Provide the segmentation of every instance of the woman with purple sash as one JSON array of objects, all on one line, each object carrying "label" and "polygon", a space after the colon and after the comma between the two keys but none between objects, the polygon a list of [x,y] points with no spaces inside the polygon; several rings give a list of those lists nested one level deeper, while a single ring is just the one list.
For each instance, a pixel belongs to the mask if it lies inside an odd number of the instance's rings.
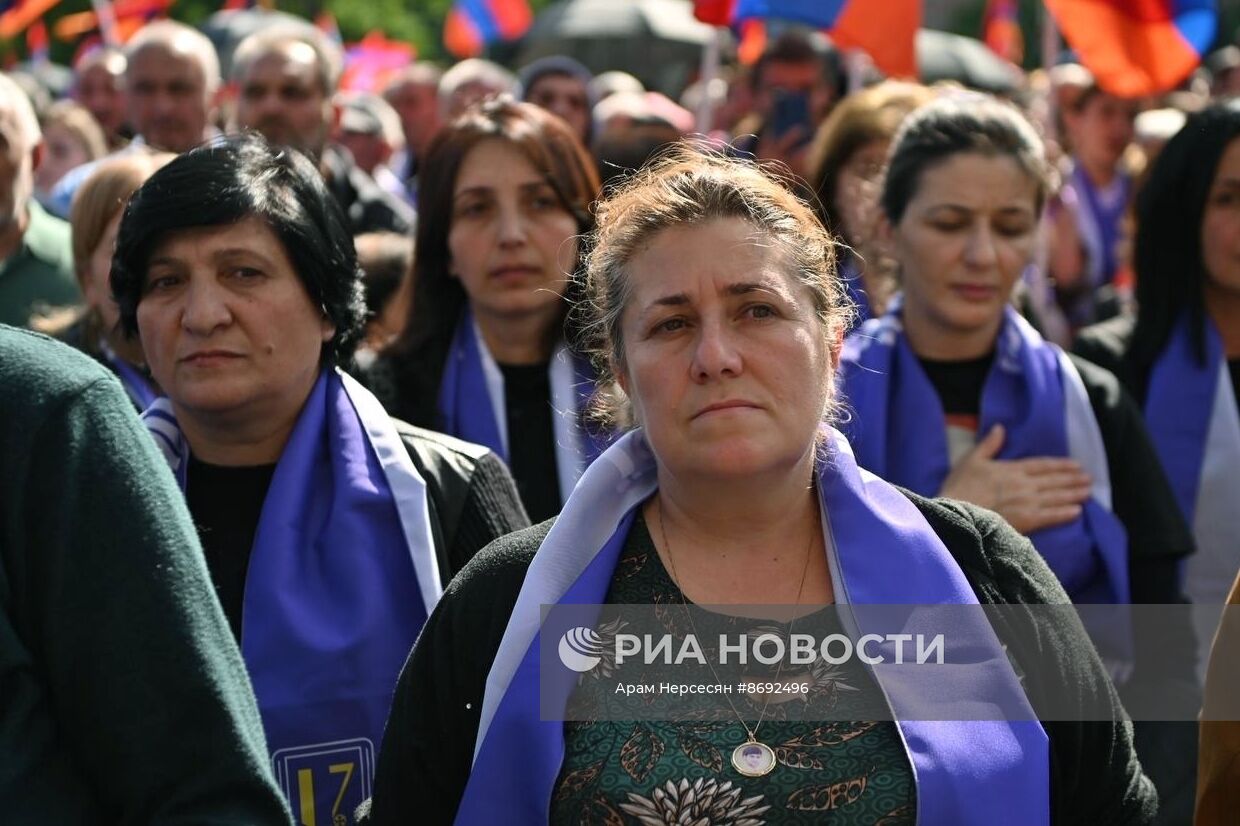
[{"label": "woman with purple sash", "polygon": [[[793,634],[838,607],[866,631],[869,605],[1067,602],[1063,591],[1027,542],[990,513],[905,493],[859,467],[845,438],[828,424],[836,417],[835,373],[850,309],[836,273],[835,245],[807,205],[751,164],[682,148],[636,176],[602,203],[585,272],[595,363],[606,380],[609,420],[635,423],[588,468],[557,518],[498,541],[479,554],[448,589],[429,621],[401,678],[380,761],[371,815],[374,824],[764,823],[1015,824],[1148,822],[1157,801],[1134,756],[1128,723],[1039,723],[1031,709],[1038,697],[1101,697],[1118,713],[1115,691],[1078,621],[1045,628],[1038,646],[1054,667],[1032,668],[1030,647],[1003,654],[989,622],[975,626],[985,672],[958,685],[956,700],[1009,707],[1010,717],[929,722],[909,703],[936,695],[930,682],[910,684],[885,667],[772,664],[754,678],[803,681],[802,688],[778,688],[765,698],[739,695],[661,722],[618,717],[564,723],[568,709],[606,687],[607,670],[573,674],[546,606],[649,606],[681,632],[697,632],[692,620]],[[837,723],[799,713],[834,703]],[[559,659],[539,659],[559,639]]]},{"label": "woman with purple sash", "polygon": [[[1191,602],[1221,606],[1240,568],[1240,501],[1235,476],[1240,460],[1240,419],[1237,389],[1240,385],[1240,104],[1232,100],[1190,115],[1184,127],[1163,148],[1137,198],[1137,231],[1134,250],[1138,314],[1104,322],[1082,331],[1073,348],[1077,353],[1115,372],[1144,409],[1146,424],[1172,489],[1163,506],[1177,509],[1191,526],[1198,550],[1179,567],[1178,578]],[[1216,629],[1206,612],[1195,612],[1198,672],[1203,675]]]},{"label": "woman with purple sash", "polygon": [[[901,268],[902,292],[883,317],[868,322],[851,335],[844,346],[843,391],[853,418],[846,428],[862,467],[924,496],[950,496],[995,510],[1031,541],[1075,603],[1179,602],[1173,566],[1193,548],[1184,524],[1159,503],[1170,493],[1136,409],[1111,374],[1068,356],[1033,330],[1010,305],[1010,293],[1033,255],[1048,177],[1040,138],[1016,110],[991,98],[971,95],[938,100],[910,116],[892,147],[882,196],[883,234]],[[1146,680],[1179,655],[1152,644],[1128,622],[1112,620],[1089,628],[1125,699],[1170,702],[1166,678]],[[1172,767],[1171,777],[1150,775],[1158,782],[1183,787],[1183,769]],[[1190,687],[1174,685],[1191,695],[1191,666],[1185,661],[1178,674]]]},{"label": "woman with purple sash", "polygon": [[411,645],[447,583],[480,546],[527,523],[511,479],[499,458],[485,448],[410,427],[389,417],[373,396],[339,368],[350,359],[365,322],[359,271],[343,214],[310,160],[251,135],[220,140],[179,156],[151,177],[129,200],[120,225],[111,275],[124,330],[139,335],[153,374],[167,395],[150,405],[143,418],[186,495],[224,615],[236,634],[254,687],[276,776],[299,823],[351,823],[353,811],[370,793],[376,757],[398,673]]},{"label": "woman with purple sash", "polygon": [[568,310],[578,302],[570,276],[578,264],[578,236],[591,226],[589,207],[600,189],[593,161],[564,121],[536,106],[502,98],[474,106],[437,136],[430,148],[419,180],[419,216],[411,313],[403,333],[368,371],[368,382],[388,409],[403,419],[489,447],[509,464],[529,516],[538,522],[557,513],[585,467],[604,447],[599,435],[583,426],[582,412],[595,384],[588,361],[574,350],[575,329]]},{"label": "woman with purple sash", "polygon": [[1116,96],[1103,89],[1088,70],[1081,69],[1079,79],[1085,87],[1063,107],[1063,122],[1068,145],[1073,153],[1071,168],[1064,182],[1062,201],[1072,209],[1076,224],[1076,238],[1064,236],[1057,239],[1058,243],[1079,243],[1084,254],[1082,270],[1073,273],[1063,271],[1057,272],[1058,297],[1070,323],[1076,328],[1113,314],[1118,303],[1111,285],[1119,272],[1123,221],[1132,200],[1133,178],[1125,168],[1124,156],[1134,137],[1138,102]]}]

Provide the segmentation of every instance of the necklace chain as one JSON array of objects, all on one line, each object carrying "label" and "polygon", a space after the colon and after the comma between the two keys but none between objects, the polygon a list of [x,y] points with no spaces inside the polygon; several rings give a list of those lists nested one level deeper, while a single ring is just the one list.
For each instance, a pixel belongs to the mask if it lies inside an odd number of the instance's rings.
[{"label": "necklace chain", "polygon": [[[685,594],[683,582],[677,571],[673,554],[666,530],[662,504],[659,502],[657,507],[660,532],[671,570],[671,574],[680,593],[682,606],[695,638],[698,634]],[[757,742],[757,733],[766,715],[770,700],[770,693],[766,694],[758,720],[751,730],[743,717],[737,710],[727,693],[722,694],[732,711],[748,735],[748,742]],[[795,607],[800,605],[809,565],[815,534],[811,531],[805,554],[802,574],[794,605],[794,615],[788,624],[788,634],[790,638],[795,621]],[[717,683],[721,682],[712,662],[707,657],[707,663]],[[781,658],[774,680],[777,684],[782,673],[783,661]]]}]

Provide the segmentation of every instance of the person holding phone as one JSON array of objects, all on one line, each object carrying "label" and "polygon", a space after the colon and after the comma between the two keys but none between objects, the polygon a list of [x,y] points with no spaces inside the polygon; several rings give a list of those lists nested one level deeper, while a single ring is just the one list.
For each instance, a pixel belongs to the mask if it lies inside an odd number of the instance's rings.
[{"label": "person holding phone", "polygon": [[807,148],[818,126],[826,118],[838,96],[837,72],[834,67],[833,55],[824,44],[801,32],[787,32],[774,41],[755,66],[751,79],[756,119],[740,126],[736,149],[750,153],[760,159],[782,162],[797,174],[804,174]]}]

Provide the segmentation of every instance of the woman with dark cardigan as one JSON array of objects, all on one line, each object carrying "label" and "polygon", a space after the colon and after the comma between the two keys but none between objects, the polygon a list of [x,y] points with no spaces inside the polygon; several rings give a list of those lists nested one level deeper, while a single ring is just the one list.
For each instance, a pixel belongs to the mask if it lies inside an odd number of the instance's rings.
[{"label": "woman with dark cardigan", "polygon": [[[480,824],[742,822],[940,824],[1148,823],[1158,803],[1132,749],[1131,731],[1101,662],[1077,620],[1048,625],[1004,656],[995,642],[984,646],[994,670],[960,685],[958,700],[1035,705],[1051,696],[1078,709],[1101,699],[1107,722],[1039,722],[1031,716],[919,723],[906,702],[926,697],[930,683],[901,688],[892,672],[850,663],[843,671],[789,665],[781,676],[809,687],[777,692],[769,719],[762,698],[739,695],[710,720],[557,722],[558,707],[540,708],[540,686],[560,699],[603,683],[537,659],[544,627],[541,606],[559,603],[657,606],[669,618],[691,617],[690,604],[713,606],[697,615],[746,628],[783,624],[751,606],[785,604],[798,619],[813,605],[1067,603],[1063,590],[1028,542],[989,511],[905,493],[857,467],[844,436],[826,424],[839,405],[833,386],[849,309],[835,270],[834,245],[808,206],[750,164],[684,150],[643,172],[601,205],[585,278],[598,341],[595,362],[637,424],[590,466],[557,519],[505,538],[482,550],[451,585],[422,633],[401,678],[380,759],[372,811],[373,823]],[[838,699],[858,723],[798,721],[790,709],[818,709]],[[885,716],[854,700],[841,683],[882,704]]]},{"label": "woman with dark cardigan", "polygon": [[390,412],[402,419],[489,447],[509,464],[528,514],[537,522],[557,513],[582,472],[603,445],[580,421],[595,378],[586,360],[572,349],[576,335],[567,310],[579,300],[570,277],[578,262],[578,235],[591,227],[590,205],[599,192],[597,173],[588,154],[563,120],[535,106],[502,98],[479,104],[441,132],[431,145],[419,181],[419,215],[411,315],[402,334],[369,369],[366,381]]},{"label": "woman with dark cardigan", "polygon": [[121,220],[111,280],[124,330],[139,334],[153,375],[166,395],[144,413],[145,423],[175,472],[202,540],[208,569],[252,679],[277,776],[299,822],[332,822],[365,798],[400,665],[447,582],[486,543],[528,523],[501,460],[485,449],[391,419],[371,394],[342,372],[363,332],[364,308],[354,246],[340,209],[313,164],[302,155],[249,135],[220,140],[181,155],[153,175],[131,198]]},{"label": "woman with dark cardigan", "polygon": [[[1240,501],[1234,475],[1240,460],[1240,418],[1237,414],[1240,371],[1240,160],[1240,103],[1233,101],[1193,114],[1160,154],[1138,196],[1134,257],[1139,311],[1136,317],[1119,317],[1083,330],[1073,348],[1080,355],[1113,371],[1143,408],[1148,429],[1174,492],[1174,501],[1193,528],[1198,549],[1183,570],[1185,592],[1193,602],[1221,605],[1240,566]],[[1214,628],[1198,628],[1199,664],[1203,669]]]},{"label": "woman with dark cardigan", "polygon": [[[939,99],[910,115],[894,142],[882,191],[883,233],[901,269],[902,293],[883,316],[859,327],[844,345],[843,389],[855,417],[848,429],[862,466],[919,494],[953,497],[994,510],[1030,539],[1075,603],[1179,603],[1176,569],[1193,546],[1135,406],[1110,373],[1067,355],[1039,335],[1009,304],[1009,295],[1032,257],[1049,178],[1040,139],[1017,109],[980,94]],[[1189,719],[1198,699],[1187,626],[1180,640],[1168,645],[1167,627],[1145,628],[1141,616],[1129,623],[1117,612],[1090,629],[1124,697],[1137,719]],[[1192,724],[1166,730],[1159,724],[1138,723],[1138,754],[1161,792],[1175,790],[1191,798]]]}]

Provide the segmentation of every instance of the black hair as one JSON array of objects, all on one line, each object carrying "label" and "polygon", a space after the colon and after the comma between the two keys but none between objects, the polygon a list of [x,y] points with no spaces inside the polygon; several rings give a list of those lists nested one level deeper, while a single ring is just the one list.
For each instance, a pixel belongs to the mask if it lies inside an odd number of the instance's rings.
[{"label": "black hair", "polygon": [[1202,364],[1205,360],[1204,314],[1204,285],[1207,277],[1201,250],[1201,228],[1207,199],[1222,156],[1230,144],[1240,136],[1240,100],[1216,104],[1189,116],[1180,131],[1168,141],[1154,163],[1136,201],[1137,229],[1134,246],[1134,263],[1138,316],[1127,356],[1135,375],[1145,377],[1158,357],[1178,320],[1187,313],[1197,357]]},{"label": "black hair", "polygon": [[335,335],[322,347],[322,362],[347,365],[364,329],[365,306],[355,248],[343,213],[312,162],[296,150],[274,147],[254,132],[214,140],[175,158],[146,181],[129,200],[120,223],[111,271],[111,287],[120,309],[121,328],[130,336],[137,333],[137,308],[144,295],[148,261],[155,247],[171,234],[200,227],[230,225],[252,217],[262,219],[279,239],[312,303],[335,325]]},{"label": "black hair", "polygon": [[969,153],[1012,158],[1038,185],[1035,209],[1040,213],[1049,188],[1050,174],[1041,139],[1023,115],[1012,106],[987,95],[967,93],[938,99],[921,107],[907,117],[893,141],[882,186],[880,204],[884,214],[893,226],[899,223],[908,205],[917,193],[923,174],[930,168],[958,154]]}]

